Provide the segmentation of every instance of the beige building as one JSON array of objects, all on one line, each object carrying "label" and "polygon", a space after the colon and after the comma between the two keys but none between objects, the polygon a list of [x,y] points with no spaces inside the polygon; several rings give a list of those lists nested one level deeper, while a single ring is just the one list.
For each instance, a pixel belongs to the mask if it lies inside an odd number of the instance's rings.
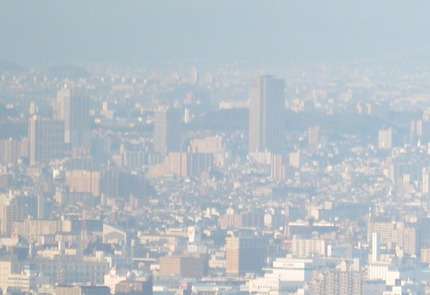
[{"label": "beige building", "polygon": [[54,295],[110,295],[111,291],[108,287],[104,286],[56,286],[54,290]]},{"label": "beige building", "polygon": [[369,221],[367,229],[367,238],[369,243],[371,243],[373,233],[378,233],[380,237],[380,244],[387,247],[389,249],[395,249],[397,246],[403,250],[405,254],[412,255],[418,255],[418,233],[416,227],[406,224],[402,222],[380,221]]},{"label": "beige building", "polygon": [[323,257],[327,255],[327,246],[325,241],[324,240],[312,239],[301,239],[293,238],[291,241],[291,247],[292,255],[293,255],[300,258],[308,258],[314,256],[315,254]]},{"label": "beige building", "polygon": [[246,212],[234,214],[228,213],[220,217],[219,223],[221,228],[236,228],[240,229],[245,228],[262,228],[264,225],[264,212]]},{"label": "beige building", "polygon": [[221,153],[224,151],[224,147],[222,137],[218,136],[208,136],[208,137],[197,139],[192,140],[190,143],[189,148],[189,152],[194,153],[207,153],[212,154]]},{"label": "beige building", "polygon": [[390,128],[386,130],[379,130],[378,135],[378,148],[384,150],[393,148],[392,147],[392,129]]},{"label": "beige building", "polygon": [[0,195],[0,234],[9,238],[12,232],[13,223],[17,221],[22,221],[28,217],[28,211],[27,207],[21,206],[18,205],[16,199],[12,196],[4,195]]},{"label": "beige building", "polygon": [[226,273],[229,275],[243,275],[247,273],[260,273],[266,264],[267,252],[267,243],[265,239],[258,237],[230,237],[226,239]]},{"label": "beige building", "polygon": [[100,176],[101,176],[99,171],[79,170],[73,170],[71,171],[67,171],[65,175],[65,179],[67,186],[68,184],[70,192],[86,193],[90,193],[94,196],[100,196]]},{"label": "beige building", "polygon": [[115,292],[115,294],[120,295],[133,294],[148,295],[152,295],[153,293],[153,282],[152,277],[150,277],[143,280],[135,279],[137,280],[125,280],[116,285]]},{"label": "beige building", "polygon": [[103,224],[103,231],[102,235],[103,239],[103,243],[115,244],[122,245],[128,245],[130,241],[127,232],[118,228],[115,227],[107,224]]},{"label": "beige building", "polygon": [[212,166],[213,158],[211,154],[195,153],[169,153],[163,163],[150,167],[149,172],[149,176],[154,178],[158,177],[167,176],[172,176],[172,175],[184,177],[199,177],[204,172],[209,171]]},{"label": "beige building", "polygon": [[13,222],[13,233],[25,237],[30,243],[34,242],[38,242],[40,243],[43,236],[51,235],[55,235],[61,228],[61,220],[45,220],[31,219],[27,219],[20,222]]},{"label": "beige building", "polygon": [[204,256],[200,257],[188,256],[167,256],[160,258],[160,268],[159,275],[164,276],[169,276],[176,275],[184,277],[193,278],[200,278],[207,275],[208,269],[208,258]]},{"label": "beige building", "polygon": [[19,272],[19,265],[16,257],[12,255],[4,257],[0,257],[0,287],[4,294],[5,293],[9,286],[9,282],[8,280],[10,275]]},{"label": "beige building", "polygon": [[297,152],[291,152],[289,155],[289,165],[294,168],[298,169],[300,168],[303,161],[302,159],[302,155],[301,155],[300,151],[295,151]]},{"label": "beige building", "polygon": [[308,144],[311,146],[317,146],[320,142],[320,128],[316,126],[314,127],[310,127],[308,130]]},{"label": "beige building", "polygon": [[12,291],[21,292],[26,294],[30,292],[39,291],[37,286],[43,285],[47,285],[51,283],[48,277],[44,276],[40,276],[34,273],[29,270],[25,270],[20,273],[13,273],[8,276],[8,289]]}]

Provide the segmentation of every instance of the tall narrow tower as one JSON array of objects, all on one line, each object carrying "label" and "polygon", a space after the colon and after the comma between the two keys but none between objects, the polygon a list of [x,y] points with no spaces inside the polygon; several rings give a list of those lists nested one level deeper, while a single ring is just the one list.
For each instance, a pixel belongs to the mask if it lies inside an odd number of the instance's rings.
[{"label": "tall narrow tower", "polygon": [[372,262],[376,262],[380,261],[380,236],[378,233],[374,232],[373,234],[372,232]]},{"label": "tall narrow tower", "polygon": [[155,113],[154,134],[154,151],[164,155],[171,152],[181,152],[182,140],[181,133],[182,127],[181,112],[179,109],[169,108],[158,109]]},{"label": "tall narrow tower", "polygon": [[282,151],[282,145],[284,118],[283,114],[285,109],[284,101],[285,97],[285,82],[281,79],[276,79],[271,76],[260,76],[253,84],[251,89],[249,111],[249,153],[262,152],[269,152],[278,153]]},{"label": "tall narrow tower", "polygon": [[71,148],[89,148],[91,141],[91,128],[89,106],[89,98],[83,90],[75,89],[71,89],[65,86],[65,87],[57,92],[57,100],[56,113],[57,119],[64,121],[65,129],[64,137],[65,143],[70,145]]}]

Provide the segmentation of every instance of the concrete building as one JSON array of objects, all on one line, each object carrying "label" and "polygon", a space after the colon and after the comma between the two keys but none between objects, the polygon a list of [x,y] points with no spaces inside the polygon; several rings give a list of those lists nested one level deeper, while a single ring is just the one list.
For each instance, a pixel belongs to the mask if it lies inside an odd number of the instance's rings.
[{"label": "concrete building", "polygon": [[364,278],[364,274],[360,271],[338,270],[325,270],[319,274],[318,282],[313,286],[313,294],[318,295],[342,295],[346,294],[351,295],[363,295]]},{"label": "concrete building", "polygon": [[65,156],[64,133],[64,122],[59,120],[55,120],[32,117],[29,121],[28,137],[29,139],[29,156],[30,164],[41,163],[48,163],[52,160],[56,159],[60,159]]},{"label": "concrete building", "polygon": [[91,144],[91,126],[89,106],[89,98],[85,92],[85,91],[78,89],[72,89],[66,86],[64,88],[58,91],[57,95],[56,116],[58,120],[64,121],[64,140],[72,149],[77,148],[84,148],[89,149]]},{"label": "concrete building", "polygon": [[48,277],[39,275],[35,272],[35,265],[31,264],[24,264],[23,268],[20,272],[14,273],[9,274],[7,281],[7,286],[8,294],[16,294],[14,293],[20,294],[24,293],[26,294],[33,293],[38,290],[38,286],[43,285],[47,285],[51,283]]},{"label": "concrete building", "polygon": [[55,295],[110,295],[111,293],[109,288],[105,286],[56,286],[54,292]]},{"label": "concrete building", "polygon": [[423,168],[422,171],[422,192],[427,194],[430,193],[430,172],[427,168]]},{"label": "concrete building", "polygon": [[20,159],[24,157],[22,149],[23,140],[18,140],[9,139],[5,140],[0,140],[0,164],[17,164]]},{"label": "concrete building", "polygon": [[170,176],[172,175],[184,177],[200,177],[203,172],[209,171],[212,166],[213,158],[211,154],[199,153],[178,153],[174,152],[176,153],[171,153],[165,158],[163,163],[150,167],[149,172],[149,176],[154,178],[164,176]]},{"label": "concrete building", "polygon": [[318,239],[303,239],[293,238],[291,241],[291,247],[292,255],[293,255],[300,258],[306,258],[311,257],[315,255],[322,256],[322,257],[327,256],[327,246],[326,241]]},{"label": "concrete building", "polygon": [[9,283],[8,279],[11,274],[18,273],[19,271],[19,264],[15,255],[1,255],[0,258],[0,288],[2,291],[4,295],[9,287]]},{"label": "concrete building", "polygon": [[103,284],[104,274],[108,273],[110,267],[108,262],[106,261],[101,253],[96,253],[96,256],[84,256],[74,249],[66,249],[65,253],[58,253],[50,257],[37,258],[32,261],[36,266],[39,273],[48,277],[53,281],[57,282],[64,285],[75,284]]},{"label": "concrete building", "polygon": [[243,275],[247,273],[258,273],[262,272],[263,268],[266,264],[267,250],[267,243],[265,239],[258,237],[230,237],[226,239],[226,271],[227,275]]},{"label": "concrete building", "polygon": [[352,263],[344,260],[338,265],[336,269],[324,269],[315,273],[313,282],[311,284],[314,295],[341,295],[345,294],[352,295],[363,295],[364,286],[365,272],[361,271],[360,268],[358,259],[355,259]]},{"label": "concrete building", "polygon": [[285,294],[297,294],[295,292],[304,287],[306,283],[312,282],[314,268],[314,262],[310,259],[281,258],[277,258],[273,263],[272,268],[266,268],[265,271],[264,277],[260,277],[255,279],[250,280],[247,284],[247,292],[254,294],[272,294],[276,295]]},{"label": "concrete building", "polygon": [[31,219],[27,219],[19,222],[14,222],[12,232],[15,234],[25,237],[30,243],[37,242],[41,243],[43,236],[51,235],[55,235],[61,228],[61,220],[49,220]]},{"label": "concrete building", "polygon": [[289,165],[294,168],[298,169],[300,168],[303,161],[303,156],[302,156],[300,151],[295,151],[297,152],[293,152],[289,153]]},{"label": "concrete building", "polygon": [[5,195],[1,195],[0,198],[0,235],[8,237],[12,234],[13,223],[17,221],[22,221],[28,217],[28,208],[25,206],[20,206],[17,201],[17,199],[12,196]]},{"label": "concrete building", "polygon": [[367,230],[368,236],[368,242],[372,244],[372,237],[375,232],[379,235],[380,245],[383,245],[387,247],[387,249],[395,249],[396,246],[401,248],[405,254],[413,256],[417,256],[419,247],[419,235],[416,226],[409,224],[401,222],[395,222],[380,220],[372,220],[368,222]]},{"label": "concrete building", "polygon": [[380,261],[380,238],[378,233],[376,232],[375,231],[372,235],[372,258],[372,262],[376,262]]},{"label": "concrete building", "polygon": [[255,228],[263,228],[264,224],[264,212],[262,211],[256,210],[252,212],[245,212],[233,214],[229,212],[227,214],[220,216],[219,224],[221,228],[234,228],[238,229]]},{"label": "concrete building", "polygon": [[271,160],[271,178],[277,181],[285,181],[287,176],[286,165],[285,160],[283,155],[279,154],[273,154]]},{"label": "concrete building", "polygon": [[159,276],[169,276],[176,275],[188,278],[200,278],[208,274],[208,258],[205,256],[196,257],[192,256],[168,256],[160,258],[160,269]]},{"label": "concrete building", "polygon": [[181,133],[182,127],[182,118],[180,109],[168,108],[164,108],[155,111],[154,132],[154,151],[164,155],[171,152],[182,152],[182,138]]},{"label": "concrete building", "polygon": [[222,137],[218,136],[210,136],[203,138],[195,139],[190,142],[189,148],[189,152],[194,153],[208,153],[212,154],[221,153],[224,151],[224,146]]},{"label": "concrete building", "polygon": [[276,79],[271,76],[260,76],[253,84],[251,89],[249,109],[249,153],[255,153],[267,151],[277,153],[282,151],[282,145],[285,103],[285,84],[284,80]]},{"label": "concrete building", "polygon": [[310,127],[308,130],[308,144],[311,146],[317,146],[320,142],[320,128],[317,126],[313,127]]},{"label": "concrete building", "polygon": [[65,181],[69,188],[70,192],[85,193],[90,193],[94,196],[100,196],[101,192],[100,183],[101,185],[101,174],[99,171],[77,170],[73,170],[65,172]]},{"label": "concrete building", "polygon": [[121,282],[116,285],[115,292],[114,294],[119,295],[152,295],[153,293],[153,281],[151,276],[143,280],[125,280]]},{"label": "concrete building", "polygon": [[392,129],[390,128],[386,130],[379,130],[378,137],[378,148],[384,150],[393,148],[392,147]]}]

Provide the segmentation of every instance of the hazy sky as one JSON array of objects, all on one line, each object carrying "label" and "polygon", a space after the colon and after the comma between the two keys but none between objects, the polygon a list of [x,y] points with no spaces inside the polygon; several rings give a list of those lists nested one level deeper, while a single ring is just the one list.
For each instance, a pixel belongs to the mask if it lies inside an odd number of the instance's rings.
[{"label": "hazy sky", "polygon": [[77,0],[27,1],[0,1],[0,59],[15,62],[22,65],[33,64],[47,65],[79,62],[90,63],[138,63],[174,61],[184,59],[215,61],[230,61],[234,60],[271,63],[289,61],[343,59],[375,59],[389,57],[430,59],[430,1],[340,1],[321,0],[309,1],[270,1],[240,0],[194,1],[134,0],[129,1],[91,0]]}]

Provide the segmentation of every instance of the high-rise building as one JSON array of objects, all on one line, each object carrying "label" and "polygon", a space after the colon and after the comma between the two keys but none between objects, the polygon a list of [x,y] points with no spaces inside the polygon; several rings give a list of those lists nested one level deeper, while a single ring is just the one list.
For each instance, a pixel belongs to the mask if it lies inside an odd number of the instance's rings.
[{"label": "high-rise building", "polygon": [[320,142],[320,128],[317,126],[313,126],[315,127],[310,127],[308,131],[308,142],[310,146],[317,146]]},{"label": "high-rise building", "polygon": [[33,117],[29,121],[29,128],[28,132],[29,144],[29,154],[30,164],[41,163],[49,163],[50,160],[59,159],[64,157],[64,122],[60,120],[56,120]]},{"label": "high-rise building", "polygon": [[280,154],[273,154],[271,158],[271,176],[274,180],[279,181],[285,181],[286,179],[286,168],[284,156]]},{"label": "high-rise building", "polygon": [[4,140],[0,140],[0,164],[15,164],[19,162],[19,159],[23,157],[22,148],[22,140],[14,140],[10,138],[11,139]]},{"label": "high-rise building", "polygon": [[260,273],[265,265],[267,256],[267,244],[265,239],[257,237],[230,237],[226,239],[226,272],[230,275],[239,275],[247,273]]},{"label": "high-rise building", "polygon": [[182,112],[178,109],[170,108],[163,108],[155,111],[154,136],[154,151],[164,155],[171,152],[180,152],[182,147],[181,128],[182,123],[181,116]]},{"label": "high-rise building", "polygon": [[70,144],[71,149],[81,147],[89,149],[91,141],[91,127],[89,107],[89,98],[83,90],[76,89],[72,89],[65,87],[57,92],[56,118],[64,121],[64,139],[66,144]]},{"label": "high-rise building", "polygon": [[380,259],[380,240],[379,235],[377,232],[373,232],[375,233],[372,233],[372,262],[378,262]]},{"label": "high-rise building", "polygon": [[379,130],[378,135],[378,148],[384,150],[391,149],[392,147],[392,129],[390,128],[386,130]]},{"label": "high-rise building", "polygon": [[262,76],[253,83],[250,96],[249,113],[249,153],[263,152],[267,151],[277,153],[282,151],[282,144],[284,117],[285,82],[281,79],[276,79],[271,76]]}]

